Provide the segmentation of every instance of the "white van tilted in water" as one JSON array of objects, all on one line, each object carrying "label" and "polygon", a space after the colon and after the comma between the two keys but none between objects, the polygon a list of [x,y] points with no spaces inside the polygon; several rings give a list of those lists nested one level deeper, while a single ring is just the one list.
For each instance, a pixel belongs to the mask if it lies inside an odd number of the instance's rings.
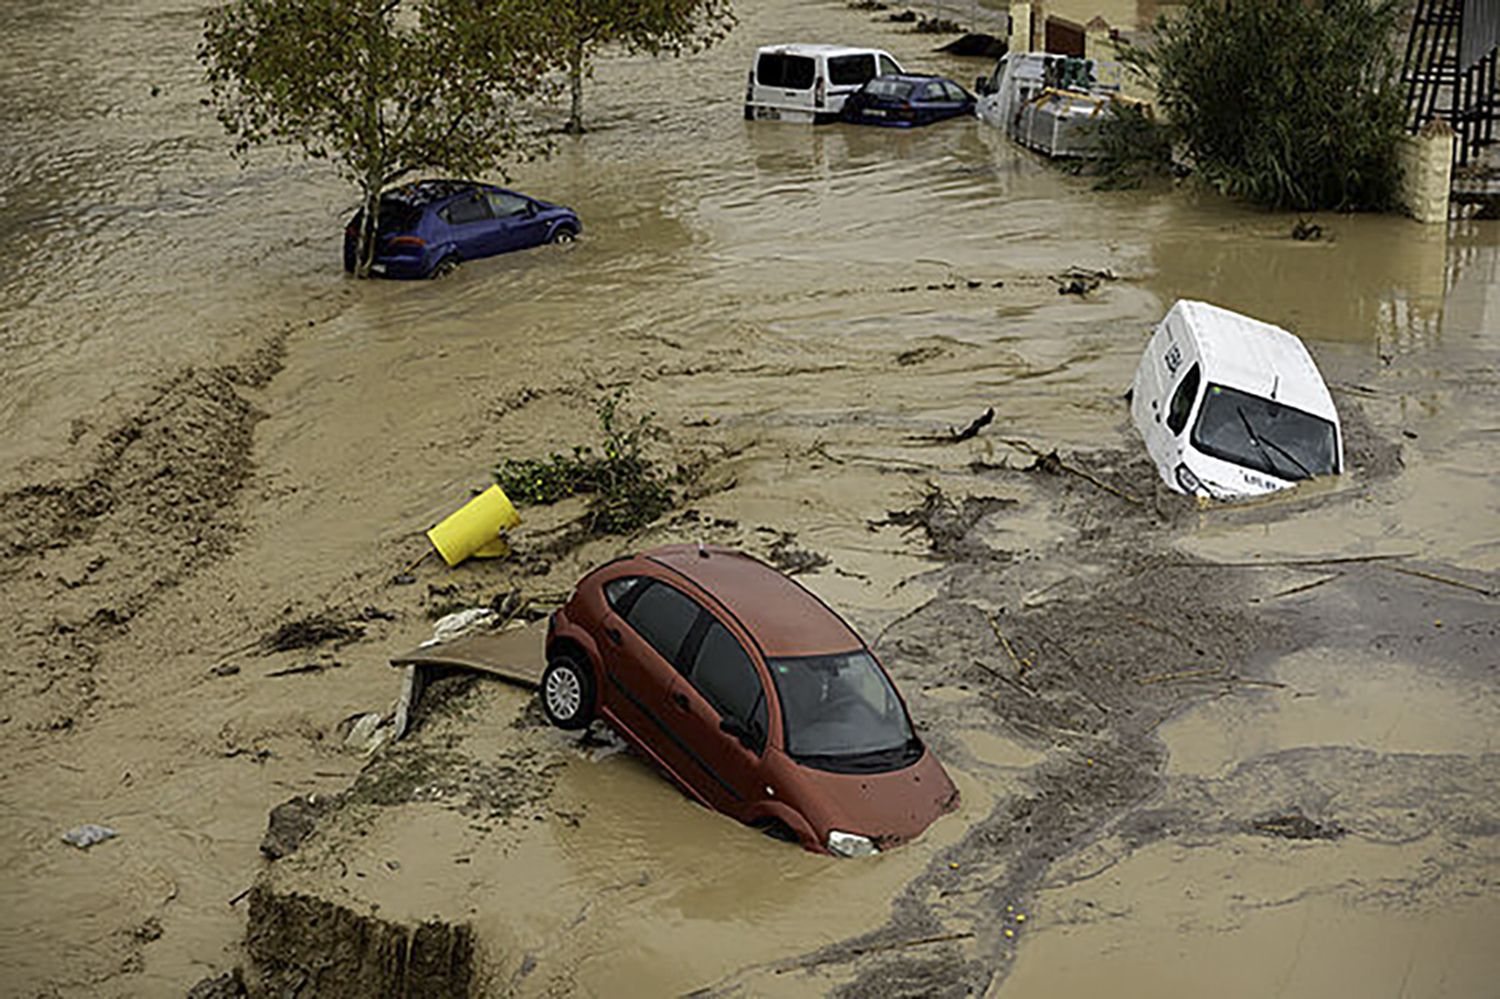
[{"label": "white van tilted in water", "polygon": [[876,49],[816,44],[786,44],[760,47],[748,76],[744,110],[746,120],[768,120],[807,123],[825,123],[837,120],[847,97],[875,76],[903,72],[902,67],[889,53]]},{"label": "white van tilted in water", "polygon": [[1176,491],[1222,499],[1258,495],[1286,488],[1301,480],[1341,473],[1343,460],[1341,428],[1332,398],[1316,366],[1301,340],[1283,329],[1204,302],[1180,300],[1156,328],[1137,369],[1131,396],[1132,419],[1164,481]]}]

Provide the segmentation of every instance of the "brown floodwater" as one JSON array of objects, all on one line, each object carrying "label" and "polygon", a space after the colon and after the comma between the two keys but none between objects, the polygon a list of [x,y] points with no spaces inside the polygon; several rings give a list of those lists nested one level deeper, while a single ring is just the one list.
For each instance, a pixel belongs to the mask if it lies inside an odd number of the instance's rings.
[{"label": "brown floodwater", "polygon": [[[1396,472],[1323,485],[1333,502],[1290,500],[1196,514],[1172,540],[1180,551],[1218,561],[1404,553],[1434,571],[1484,582],[1500,569],[1500,223],[1462,220],[1435,229],[1398,217],[1319,216],[1323,241],[1291,241],[1292,218],[1235,205],[1189,186],[1106,194],[1033,158],[974,120],[913,132],[747,125],[739,113],[746,68],[757,45],[792,39],[866,42],[969,83],[984,65],[930,54],[933,41],[832,2],[742,2],[736,31],[710,53],[679,60],[608,57],[586,93],[592,133],[514,171],[516,187],[578,208],[587,229],[579,244],[472,263],[442,283],[352,283],[338,270],[342,220],[353,195],[324,169],[269,151],[238,167],[199,98],[196,3],[9,3],[0,82],[0,235],[0,491],[94,474],[95,449],[180,369],[234,363],[290,324],[284,369],[246,397],[266,416],[254,427],[251,479],[223,501],[234,549],[156,587],[109,574],[81,583],[72,548],[2,564],[8,630],[38,637],[126,606],[129,624],[98,639],[89,695],[73,697],[15,656],[0,679],[0,994],[170,995],[237,961],[243,911],[226,904],[256,877],[266,809],[295,793],[339,791],[365,761],[340,745],[339,722],[395,697],[388,655],[425,637],[438,585],[477,599],[513,582],[505,565],[422,571],[415,588],[388,581],[423,551],[421,531],[466,498],[502,455],[533,456],[582,441],[601,392],[627,385],[639,410],[654,409],[674,459],[710,458],[696,510],[737,522],[755,544],[786,530],[834,563],[806,581],[872,638],[943,586],[919,537],[866,524],[917,501],[927,480],[1024,501],[987,527],[992,546],[1020,554],[1038,602],[1056,577],[1097,572],[1058,554],[1078,533],[1014,487],[975,482],[967,463],[1017,458],[990,433],[1084,454],[1137,448],[1120,401],[1149,330],[1176,297],[1201,297],[1290,327],[1305,338],[1329,381],[1402,456]],[[428,803],[370,829],[356,850],[364,877],[308,874],[400,917],[471,917],[523,994],[558,983],[601,996],[626,976],[648,994],[744,981],[752,994],[824,992],[840,979],[777,974],[770,964],[876,928],[917,873],[935,864],[1056,748],[1032,736],[966,724],[951,734],[965,806],[913,846],[867,865],[839,865],[781,848],[694,807],[628,755],[567,756],[538,829],[499,834],[484,857],[455,813]],[[1409,996],[1476,995],[1495,979],[1494,834],[1474,822],[1466,861],[1450,843],[1352,837],[1330,847],[1221,834],[1081,859],[1044,879],[999,995],[1088,995],[1128,979],[1158,995],[1369,995],[1400,978]],[[1324,748],[1494,761],[1495,673],[1430,676],[1431,663],[1314,647],[1273,663],[1266,697],[1208,700],[1160,729],[1170,780],[1208,779],[1268,754]],[[371,606],[391,611],[317,674],[265,677],[317,654],[262,657],[245,649],[290,613]],[[560,554],[525,587],[561,591],[587,565],[647,540],[684,540],[717,529],[680,522]],[[961,449],[933,449],[907,438],[962,426],[992,405],[997,428]],[[483,759],[505,749],[519,700],[490,694],[493,730],[468,747]],[[1090,297],[1060,296],[1050,276],[1076,264],[1118,274]],[[911,695],[916,715],[981,697],[956,678]],[[116,826],[122,836],[84,854],[59,842],[61,831],[87,820]],[[1427,886],[1401,909],[1368,888],[1378,878]],[[1101,12],[1126,23],[1154,4],[1114,3]],[[156,539],[142,529],[124,540],[143,560]],[[548,731],[526,744],[564,753]]]}]

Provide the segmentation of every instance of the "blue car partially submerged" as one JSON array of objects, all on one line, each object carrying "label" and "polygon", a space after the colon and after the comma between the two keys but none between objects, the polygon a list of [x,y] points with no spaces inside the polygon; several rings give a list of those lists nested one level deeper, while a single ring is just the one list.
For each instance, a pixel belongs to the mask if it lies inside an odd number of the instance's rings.
[{"label": "blue car partially submerged", "polygon": [[[383,194],[377,224],[375,254],[370,273],[395,278],[439,277],[456,269],[461,262],[549,243],[571,243],[583,229],[574,210],[492,185],[471,181],[429,180],[406,185]],[[346,271],[355,271],[359,233],[364,220],[362,210],[352,218],[345,229],[344,264]]]},{"label": "blue car partially submerged", "polygon": [[912,127],[960,116],[973,116],[976,98],[953,80],[935,76],[902,73],[879,76],[866,82],[861,89],[848,97],[841,112],[842,119],[850,123],[879,125],[891,127]]}]

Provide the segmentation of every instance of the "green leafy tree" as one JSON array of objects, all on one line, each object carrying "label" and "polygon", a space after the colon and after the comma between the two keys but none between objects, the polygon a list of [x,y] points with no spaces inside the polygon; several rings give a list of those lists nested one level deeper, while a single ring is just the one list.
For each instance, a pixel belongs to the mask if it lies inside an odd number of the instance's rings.
[{"label": "green leafy tree", "polygon": [[582,116],[583,80],[591,75],[598,49],[615,43],[631,51],[659,55],[699,51],[722,39],[735,24],[730,0],[533,0],[539,15],[559,40],[570,89],[570,114],[565,130],[576,134],[584,131]]},{"label": "green leafy tree", "polygon": [[1392,203],[1399,180],[1398,145],[1404,113],[1395,49],[1401,0],[1192,0],[1181,13],[1158,20],[1153,47],[1128,52],[1125,59],[1150,77],[1157,90],[1157,101],[1197,172],[1223,191],[1273,208],[1361,210],[1386,208]]},{"label": "green leafy tree", "polygon": [[544,25],[500,0],[234,0],[208,9],[199,55],[210,87],[211,103],[240,156],[265,143],[298,145],[308,157],[327,160],[359,187],[362,206],[356,273],[366,277],[374,254],[381,191],[417,170],[429,169],[468,174],[502,168],[504,160],[530,157],[544,146],[519,125],[514,103],[542,89],[552,55]]}]

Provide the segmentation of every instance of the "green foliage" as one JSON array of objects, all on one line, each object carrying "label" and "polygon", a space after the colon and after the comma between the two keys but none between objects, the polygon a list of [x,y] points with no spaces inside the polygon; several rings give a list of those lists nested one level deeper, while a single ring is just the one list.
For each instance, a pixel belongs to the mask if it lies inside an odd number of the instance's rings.
[{"label": "green foliage", "polygon": [[1385,209],[1392,203],[1399,178],[1397,151],[1404,110],[1396,78],[1395,48],[1400,0],[1252,0],[1192,0],[1179,15],[1158,21],[1154,48],[1129,52],[1125,59],[1155,82],[1159,104],[1200,175],[1224,192],[1276,209]]},{"label": "green foliage", "polygon": [[598,534],[625,534],[654,521],[671,507],[674,497],[667,477],[643,451],[648,442],[661,436],[652,412],[631,420],[620,411],[626,394],[621,390],[600,400],[595,411],[603,442],[598,450],[589,445],[575,445],[568,454],[553,453],[543,459],[506,459],[496,471],[496,481],[511,499],[522,504],[546,505],[574,495],[590,495],[588,530]]},{"label": "green foliage", "polygon": [[326,159],[361,189],[364,214],[359,273],[365,275],[372,252],[381,190],[417,169],[432,169],[467,175],[499,167],[504,159],[530,156],[543,147],[519,127],[512,108],[515,99],[541,89],[554,47],[535,18],[518,14],[505,0],[231,0],[208,9],[199,57],[205,69],[212,105],[240,155],[264,144],[293,144],[313,159]]},{"label": "green foliage", "polygon": [[1116,101],[1111,103],[1093,126],[1098,134],[1097,156],[1075,161],[1078,170],[1099,178],[1095,187],[1102,190],[1134,189],[1150,179],[1168,177],[1174,173],[1173,140],[1170,129],[1156,120],[1149,107],[1138,104]]},{"label": "green foliage", "polygon": [[698,51],[722,39],[736,23],[729,0],[531,0],[538,18],[560,42],[571,91],[571,105],[567,131],[582,133],[582,86],[584,77],[592,75],[593,61],[600,47],[619,44],[631,51],[657,55]]}]

